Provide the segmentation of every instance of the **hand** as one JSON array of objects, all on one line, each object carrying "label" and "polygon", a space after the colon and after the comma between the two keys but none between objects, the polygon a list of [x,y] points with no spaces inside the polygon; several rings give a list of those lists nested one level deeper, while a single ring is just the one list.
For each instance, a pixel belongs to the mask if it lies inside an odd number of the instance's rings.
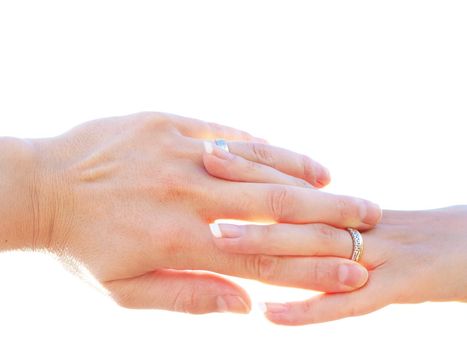
[{"label": "hand", "polygon": [[[381,223],[363,235],[364,241],[364,251],[361,262],[369,271],[370,276],[367,284],[359,290],[347,293],[325,294],[310,299],[306,301],[281,304],[267,303],[266,317],[274,323],[288,325],[299,325],[329,321],[351,316],[363,315],[394,303],[418,303],[428,301],[467,301],[467,205],[436,210],[408,212],[400,211],[385,211]],[[352,242],[348,232],[325,225],[287,225],[280,224],[268,226],[249,226],[219,225],[226,238],[215,239],[216,245],[224,251],[248,254],[268,254],[278,256],[326,256],[349,257],[352,250]]]},{"label": "hand", "polygon": [[[319,221],[339,227],[371,227],[379,220],[380,210],[376,205],[366,201],[323,193],[312,187],[321,187],[329,181],[329,175],[323,167],[303,156],[267,145],[245,133],[226,127],[161,113],[144,113],[140,115],[99,120],[84,124],[59,137],[32,141],[38,157],[34,180],[34,217],[31,226],[35,236],[31,244],[34,249],[44,248],[55,253],[81,262],[110,292],[120,305],[133,308],[155,308],[200,313],[219,311],[247,312],[250,306],[248,296],[240,287],[216,275],[191,270],[202,270],[256,279],[269,283],[328,291],[349,291],[366,283],[367,273],[360,265],[342,258],[288,258],[224,253],[216,247],[210,237],[208,224],[219,218],[257,221],[301,223]],[[243,167],[249,182],[232,182],[215,178],[206,173],[202,161],[215,164],[216,152],[203,155],[203,139],[221,138],[238,141],[228,144],[237,157],[232,161],[239,168]],[[339,280],[343,269],[350,273]],[[266,180],[274,183],[255,183]]]}]

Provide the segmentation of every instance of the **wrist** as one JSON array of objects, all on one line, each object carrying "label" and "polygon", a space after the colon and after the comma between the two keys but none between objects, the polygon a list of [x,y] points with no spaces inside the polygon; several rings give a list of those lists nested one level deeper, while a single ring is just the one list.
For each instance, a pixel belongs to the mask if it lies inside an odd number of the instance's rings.
[{"label": "wrist", "polygon": [[48,250],[55,251],[60,249],[59,234],[63,227],[58,219],[64,215],[65,186],[57,171],[50,161],[52,152],[53,139],[33,140],[10,138],[0,138],[0,251],[15,250]]},{"label": "wrist", "polygon": [[36,161],[34,145],[29,141],[12,138],[0,138],[0,251],[20,249],[26,249],[33,246],[34,242],[38,240],[38,232],[36,222],[38,210],[36,203]]}]

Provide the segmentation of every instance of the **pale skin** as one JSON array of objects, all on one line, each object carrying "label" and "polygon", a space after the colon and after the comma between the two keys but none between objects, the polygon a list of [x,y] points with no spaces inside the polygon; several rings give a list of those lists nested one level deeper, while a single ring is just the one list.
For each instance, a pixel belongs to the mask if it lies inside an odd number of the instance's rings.
[{"label": "pale skin", "polygon": [[[352,291],[363,286],[368,278],[367,269],[343,256],[327,257],[312,256],[288,257],[279,255],[231,253],[221,250],[211,238],[209,224],[218,219],[236,219],[259,222],[284,222],[295,224],[319,222],[342,228],[351,226],[365,230],[374,227],[380,219],[381,211],[378,206],[366,200],[326,193],[318,190],[329,182],[329,174],[323,166],[305,156],[272,146],[244,132],[223,126],[163,113],[141,113],[137,115],[98,120],[84,124],[61,136],[46,139],[28,140],[0,137],[0,251],[20,249],[45,250],[63,257],[71,257],[88,269],[120,305],[130,308],[151,308],[196,313],[227,311],[245,313],[250,310],[250,301],[246,292],[237,285],[218,275],[206,271],[254,279],[273,284],[334,292]],[[213,155],[205,152],[204,139],[229,139],[231,152],[237,155],[235,169],[242,169],[246,177],[226,180],[211,176],[203,167]]]},{"label": "pale skin", "polygon": [[[285,303],[268,303],[264,305],[266,317],[274,323],[284,325],[300,325],[318,323],[365,314],[395,303],[419,303],[429,301],[467,301],[467,206],[456,206],[442,209],[419,211],[398,211],[384,210],[381,222],[374,228],[362,233],[364,241],[364,250],[360,263],[369,270],[369,279],[367,284],[355,291],[338,293],[325,293],[305,301]],[[313,256],[350,258],[352,251],[352,241],[347,231],[330,225],[312,223],[299,225],[278,223],[270,225],[237,225],[227,224],[213,225],[213,241],[223,251],[235,254],[255,255],[259,254],[284,257],[296,257]],[[243,181],[250,176],[242,177],[246,170],[234,165],[239,161],[234,157],[227,157],[221,149],[216,149],[213,153],[205,156],[205,168],[214,176],[228,180]]]}]

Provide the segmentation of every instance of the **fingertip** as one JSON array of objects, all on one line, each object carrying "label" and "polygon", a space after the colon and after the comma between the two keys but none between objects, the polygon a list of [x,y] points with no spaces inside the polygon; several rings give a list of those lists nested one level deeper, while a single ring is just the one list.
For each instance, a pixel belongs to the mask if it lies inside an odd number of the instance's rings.
[{"label": "fingertip", "polygon": [[245,314],[249,313],[251,310],[251,302],[243,297],[238,295],[223,295],[216,298],[217,312],[227,312]]},{"label": "fingertip", "polygon": [[382,217],[382,211],[381,207],[377,204],[369,201],[364,200],[364,204],[360,206],[360,214],[363,224],[368,224],[366,225],[374,226],[380,222]]},{"label": "fingertip", "polygon": [[319,173],[317,177],[317,185],[321,188],[326,186],[331,182],[331,178],[330,171],[326,168],[323,166],[321,166]]},{"label": "fingertip", "polygon": [[367,269],[361,265],[354,262],[350,262],[340,265],[338,269],[338,277],[339,281],[345,288],[349,288],[349,291],[352,290],[358,289],[362,287],[367,283],[369,275]]}]

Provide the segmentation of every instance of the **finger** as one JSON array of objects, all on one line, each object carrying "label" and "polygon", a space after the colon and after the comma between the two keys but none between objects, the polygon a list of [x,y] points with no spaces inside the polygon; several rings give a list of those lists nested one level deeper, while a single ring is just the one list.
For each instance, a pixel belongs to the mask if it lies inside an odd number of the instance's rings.
[{"label": "finger", "polygon": [[215,123],[180,116],[172,114],[166,114],[171,117],[177,128],[184,136],[192,137],[193,138],[209,140],[215,139],[236,140],[263,143],[267,143],[267,141],[261,138],[255,137],[247,132],[230,127]]},{"label": "finger", "polygon": [[354,292],[333,294],[323,294],[302,302],[280,303],[268,303],[264,304],[265,316],[273,323],[284,325],[302,325],[326,322],[353,316],[360,316],[377,310],[391,303],[391,285],[381,276],[377,276],[374,272],[366,286]]},{"label": "finger", "polygon": [[[363,266],[348,259],[328,257],[283,257],[263,255],[241,255],[237,256],[230,256],[230,259],[225,259],[230,263],[224,263],[221,256],[214,265],[212,262],[188,262],[187,265],[196,266],[197,269],[204,269],[219,273],[243,278],[252,279],[265,283],[280,286],[308,289],[326,292],[346,292],[360,288],[367,282],[368,276],[368,272]],[[208,259],[213,260],[212,254]]]},{"label": "finger", "polygon": [[350,235],[346,230],[338,229],[328,225],[322,224],[308,224],[298,225],[286,224],[264,225],[244,225],[222,224],[212,223],[210,227],[214,237],[214,242],[219,248],[228,253],[273,255],[282,256],[332,256],[346,258],[350,258],[352,254],[353,246],[352,240]]},{"label": "finger", "polygon": [[366,200],[346,196],[331,194],[312,189],[290,186],[271,184],[263,184],[222,182],[218,184],[217,190],[212,192],[212,205],[203,213],[212,216],[207,220],[212,222],[218,219],[234,219],[257,222],[268,222],[301,224],[314,223],[322,223],[341,228],[351,227],[363,230],[370,228],[379,222],[382,214],[379,206]]},{"label": "finger", "polygon": [[[249,273],[245,276],[238,277],[254,278],[261,282],[274,285],[316,290],[327,292],[348,292],[362,287],[368,281],[368,271],[361,265],[350,260],[346,259],[327,257],[278,257],[263,255],[253,255],[249,263],[253,263],[253,276]],[[252,272],[250,268],[247,272]]]},{"label": "finger", "polygon": [[171,235],[162,245],[166,248],[159,253],[157,258],[154,262],[154,266],[160,266],[160,258],[166,265],[179,270],[196,270],[211,271],[217,273],[255,280],[270,284],[290,287],[310,289],[328,292],[339,292],[353,290],[361,287],[367,282],[368,272],[363,266],[348,259],[332,257],[286,257],[255,254],[249,255],[224,252],[216,247],[208,226],[203,222],[194,221],[189,228],[184,228],[182,234]]},{"label": "finger", "polygon": [[204,166],[208,173],[219,178],[231,181],[272,183],[305,187],[312,187],[312,185],[302,179],[288,175],[273,168],[259,163],[250,161],[244,158],[225,151],[218,147],[214,147],[210,149],[213,153],[204,153],[203,158]]},{"label": "finger", "polygon": [[151,308],[197,314],[202,314],[215,312],[249,313],[251,303],[247,294],[238,286],[216,275],[205,273],[170,270],[159,270],[131,279],[108,282],[106,286],[111,292],[114,299],[122,306],[127,308],[146,309]]},{"label": "finger", "polygon": [[330,173],[325,167],[307,156],[303,155],[281,148],[265,144],[250,142],[228,142],[229,151],[234,154],[242,157],[253,162],[266,165],[276,169],[279,171],[304,180],[319,188],[326,186],[330,181]]}]

